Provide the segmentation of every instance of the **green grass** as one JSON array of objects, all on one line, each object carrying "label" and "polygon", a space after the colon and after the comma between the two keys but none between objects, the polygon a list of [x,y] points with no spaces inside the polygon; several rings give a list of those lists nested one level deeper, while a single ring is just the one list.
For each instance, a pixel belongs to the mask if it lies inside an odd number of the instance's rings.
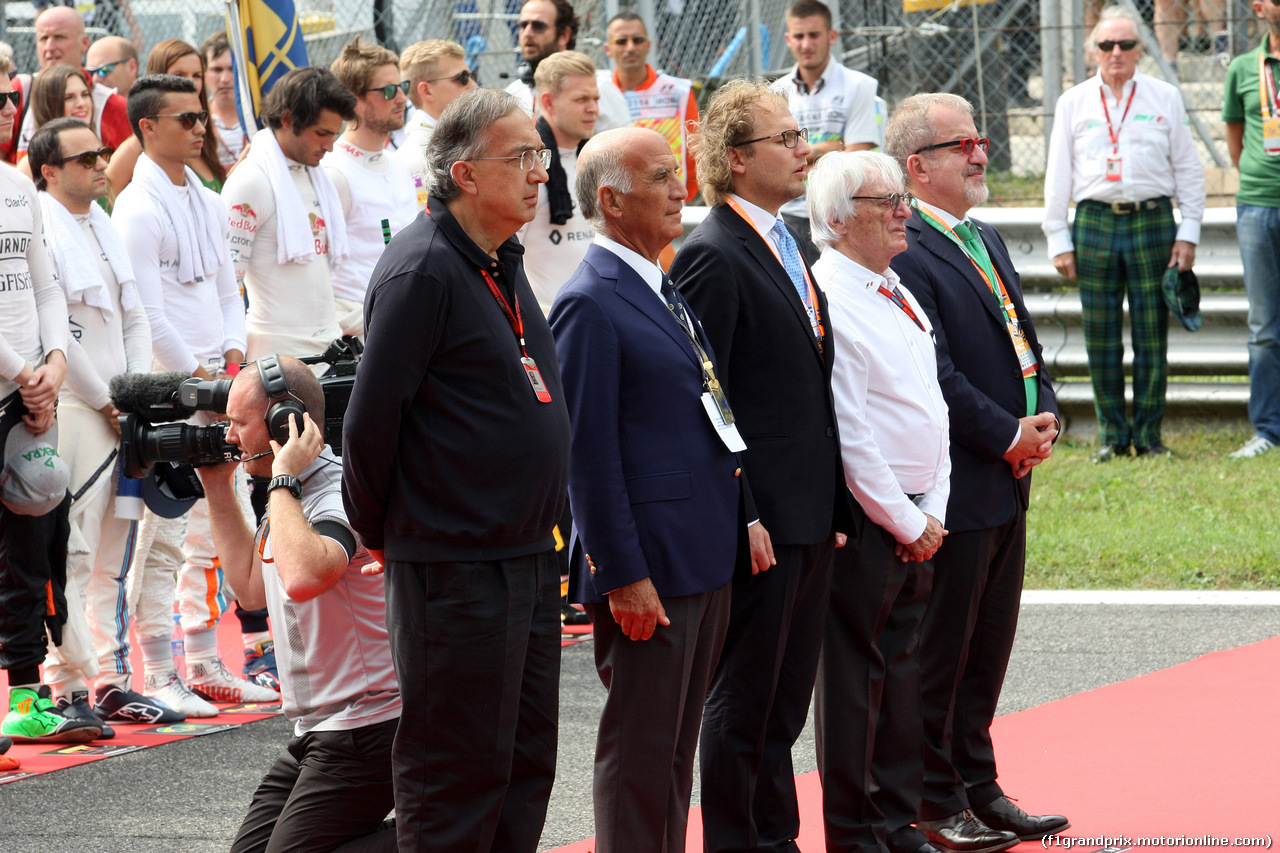
[{"label": "green grass", "polygon": [[1098,443],[1063,439],[1050,460],[1036,470],[1028,526],[1027,589],[1280,589],[1280,451],[1242,462],[1225,458],[1250,435],[1241,431],[1189,432],[1166,435],[1166,443],[1176,451],[1173,458],[1118,460],[1098,466],[1091,461]]}]

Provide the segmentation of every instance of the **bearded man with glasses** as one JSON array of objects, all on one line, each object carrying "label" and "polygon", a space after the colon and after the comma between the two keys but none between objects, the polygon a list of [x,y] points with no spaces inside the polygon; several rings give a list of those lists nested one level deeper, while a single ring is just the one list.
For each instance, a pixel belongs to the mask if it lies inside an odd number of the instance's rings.
[{"label": "bearded man with glasses", "polygon": [[[1188,271],[1193,267],[1205,203],[1204,175],[1178,87],[1139,72],[1141,22],[1130,11],[1114,5],[1103,10],[1090,40],[1095,46],[1099,74],[1065,92],[1057,103],[1046,168],[1044,233],[1048,239],[1048,254],[1059,273],[1079,285],[1083,316],[1083,329],[1101,443],[1095,463],[1129,456],[1131,445],[1139,456],[1169,456],[1161,434],[1167,383],[1168,312],[1161,285],[1167,270]],[[1132,416],[1126,411],[1122,304],[1127,299],[1131,327],[1133,393]],[[1068,204],[1076,203],[1074,223],[1068,226]],[[1182,221],[1174,224],[1172,201],[1176,200]]]},{"label": "bearded man with glasses", "polygon": [[559,662],[559,569],[552,532],[561,515],[568,483],[569,423],[552,335],[524,273],[517,230],[533,218],[551,157],[518,101],[506,92],[477,88],[446,108],[427,146],[431,185],[427,211],[392,239],[372,275],[365,303],[366,347],[345,418],[343,488],[348,518],[367,548],[386,568],[387,624],[404,707],[393,750],[398,838],[400,851],[536,852],[555,773]]},{"label": "bearded man with glasses", "polygon": [[886,128],[886,152],[901,164],[917,210],[906,224],[907,250],[893,258],[891,267],[924,311],[935,335],[939,383],[949,411],[951,482],[945,520],[949,533],[934,556],[934,588],[922,620],[920,633],[923,736],[923,790],[917,826],[928,843],[902,838],[895,846],[920,853],[992,853],[1069,827],[1065,816],[1029,816],[1005,797],[998,783],[990,731],[1016,630],[1025,563],[1026,514],[1032,468],[1049,457],[1059,428],[1054,392],[1007,248],[994,228],[966,217],[970,209],[986,201],[987,140],[977,138],[971,103],[952,94],[918,94],[902,101]]}]

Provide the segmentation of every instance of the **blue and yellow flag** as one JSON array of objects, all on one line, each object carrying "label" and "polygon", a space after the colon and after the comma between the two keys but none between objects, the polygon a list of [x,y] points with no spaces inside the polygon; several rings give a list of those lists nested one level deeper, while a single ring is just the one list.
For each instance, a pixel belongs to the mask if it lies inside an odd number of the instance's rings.
[{"label": "blue and yellow flag", "polygon": [[300,27],[293,0],[227,0],[228,33],[231,38],[238,78],[237,98],[243,119],[252,118],[244,127],[260,127],[258,120],[263,99],[279,79],[292,70],[309,64],[302,28]]}]

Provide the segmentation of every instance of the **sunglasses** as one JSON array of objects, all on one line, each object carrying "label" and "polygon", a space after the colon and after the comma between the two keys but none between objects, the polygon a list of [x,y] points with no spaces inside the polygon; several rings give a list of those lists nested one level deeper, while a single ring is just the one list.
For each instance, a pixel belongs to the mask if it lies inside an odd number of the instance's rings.
[{"label": "sunglasses", "polygon": [[464,69],[455,75],[446,77],[428,79],[426,82],[436,82],[444,80],[451,80],[462,86],[466,86],[472,80],[474,76],[470,69]]},{"label": "sunglasses", "polygon": [[200,111],[199,113],[193,112],[187,112],[176,114],[157,114],[145,117],[151,119],[163,117],[173,117],[179,119],[184,130],[190,130],[198,123],[207,125],[209,115],[208,111]]},{"label": "sunglasses", "polygon": [[985,154],[989,149],[991,141],[987,138],[965,138],[957,140],[933,144],[918,149],[914,154],[919,154],[926,151],[952,147],[960,147],[965,156],[971,155],[975,148],[980,148]]},{"label": "sunglasses", "polygon": [[550,25],[545,22],[537,20],[526,20],[518,22],[517,26],[519,31],[523,31],[527,28],[531,28],[536,33],[541,33],[546,31]]},{"label": "sunglasses", "polygon": [[[20,106],[21,96],[21,92],[17,90],[12,90],[12,91],[0,93],[0,102],[7,98],[16,109]],[[0,103],[0,108],[3,108],[2,103]]]},{"label": "sunglasses", "polygon": [[789,149],[795,149],[801,139],[808,140],[808,128],[802,128],[800,129],[790,129],[766,136],[761,137],[734,144],[730,147],[737,147],[771,139],[779,136],[784,146]]},{"label": "sunglasses", "polygon": [[105,163],[110,161],[113,151],[106,146],[95,151],[87,151],[82,153],[61,158],[58,165],[64,165],[77,160],[85,169],[93,169],[96,165],[98,158],[103,159]]},{"label": "sunglasses", "polygon": [[85,70],[89,75],[104,78],[110,75],[116,67],[126,61],[122,59],[93,68],[86,68]]},{"label": "sunglasses", "polygon": [[406,80],[396,84],[389,84],[385,86],[362,89],[363,93],[374,92],[381,92],[385,100],[390,101],[395,99],[398,90],[407,95],[411,85],[409,81]]},{"label": "sunglasses", "polygon": [[[1108,40],[1098,42],[1097,46],[1099,50],[1105,53],[1111,53],[1117,46],[1123,51],[1127,52],[1133,50],[1138,44],[1138,40]],[[1277,0],[1273,0],[1274,3],[1280,4]]]},{"label": "sunglasses", "polygon": [[905,204],[910,207],[915,197],[909,193],[892,193],[885,196],[852,196],[850,200],[869,200],[878,202],[880,206],[890,210],[897,210],[900,204]]},{"label": "sunglasses", "polygon": [[647,36],[637,35],[632,36],[625,36],[612,39],[608,43],[618,47],[625,47],[629,42],[637,46],[641,46],[648,42]]}]

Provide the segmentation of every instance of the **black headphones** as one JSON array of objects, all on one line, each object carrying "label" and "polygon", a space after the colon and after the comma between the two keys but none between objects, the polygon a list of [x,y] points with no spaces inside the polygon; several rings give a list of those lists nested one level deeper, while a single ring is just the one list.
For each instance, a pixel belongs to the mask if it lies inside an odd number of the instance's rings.
[{"label": "black headphones", "polygon": [[289,416],[294,414],[297,427],[300,433],[303,428],[303,416],[306,411],[306,407],[290,388],[277,355],[268,355],[257,360],[256,364],[268,401],[265,423],[271,438],[282,446],[287,442],[289,435]]}]

